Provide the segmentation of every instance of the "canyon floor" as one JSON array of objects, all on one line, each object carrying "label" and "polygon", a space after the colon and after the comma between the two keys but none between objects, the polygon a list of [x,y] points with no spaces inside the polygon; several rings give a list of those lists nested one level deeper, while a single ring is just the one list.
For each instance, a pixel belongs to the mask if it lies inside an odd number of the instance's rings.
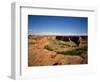
[{"label": "canyon floor", "polygon": [[84,40],[82,39],[79,44],[77,44],[73,41],[69,40],[70,41],[64,41],[60,39],[61,40],[57,39],[56,40],[56,36],[29,36],[28,39],[28,66],[46,66],[61,65],[71,65],[69,64],[73,65],[82,64],[86,64],[88,63],[87,48],[88,47],[87,45],[87,41],[85,38]]}]

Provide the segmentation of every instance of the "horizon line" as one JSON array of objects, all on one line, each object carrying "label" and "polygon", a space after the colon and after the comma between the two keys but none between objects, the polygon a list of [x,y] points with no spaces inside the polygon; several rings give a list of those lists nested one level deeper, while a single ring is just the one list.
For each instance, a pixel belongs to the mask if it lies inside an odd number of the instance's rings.
[{"label": "horizon line", "polygon": [[[47,35],[41,34],[42,35],[38,34],[32,34],[32,36],[89,36],[87,35],[49,35],[45,34]],[[28,36],[31,35],[30,33]]]}]

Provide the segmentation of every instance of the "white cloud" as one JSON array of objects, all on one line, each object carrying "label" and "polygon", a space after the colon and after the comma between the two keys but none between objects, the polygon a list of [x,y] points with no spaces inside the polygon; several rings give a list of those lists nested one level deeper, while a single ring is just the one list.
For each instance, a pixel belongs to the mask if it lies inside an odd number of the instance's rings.
[{"label": "white cloud", "polygon": [[51,32],[34,32],[30,31],[29,34],[34,35],[59,35],[63,36],[61,35],[66,36],[77,36],[80,35],[78,36],[87,35],[86,33],[69,33],[71,32],[67,33],[63,33]]}]

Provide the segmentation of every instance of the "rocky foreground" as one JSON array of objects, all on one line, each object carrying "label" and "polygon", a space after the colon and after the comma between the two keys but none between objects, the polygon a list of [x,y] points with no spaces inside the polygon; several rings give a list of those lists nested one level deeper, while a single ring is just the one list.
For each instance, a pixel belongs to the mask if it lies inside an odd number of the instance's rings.
[{"label": "rocky foreground", "polygon": [[[28,66],[42,66],[55,65],[59,65],[74,64],[82,64],[84,59],[83,60],[82,56],[76,54],[74,55],[69,54],[68,56],[68,54],[66,55],[62,54],[62,50],[63,52],[67,50],[68,51],[76,50],[76,48],[79,49],[81,48],[79,47],[83,48],[81,47],[85,46],[80,43],[81,46],[78,46],[74,44],[74,48],[73,46],[69,46],[65,44],[63,46],[58,44],[57,42],[58,42],[54,36],[53,37],[49,36],[31,36],[30,38],[29,36],[28,43],[28,48],[29,46],[28,51]],[[46,47],[48,46],[52,48],[50,48]]]}]

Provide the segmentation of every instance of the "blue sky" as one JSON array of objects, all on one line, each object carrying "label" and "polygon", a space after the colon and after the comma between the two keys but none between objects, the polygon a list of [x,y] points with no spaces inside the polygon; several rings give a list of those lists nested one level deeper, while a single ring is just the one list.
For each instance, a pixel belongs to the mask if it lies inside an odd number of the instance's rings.
[{"label": "blue sky", "polygon": [[49,16],[35,15],[28,15],[28,32],[29,34],[38,35],[42,35],[40,34],[45,35],[76,35],[74,34],[79,35],[87,35],[88,23],[88,18],[86,17],[76,17],[62,16]]}]

